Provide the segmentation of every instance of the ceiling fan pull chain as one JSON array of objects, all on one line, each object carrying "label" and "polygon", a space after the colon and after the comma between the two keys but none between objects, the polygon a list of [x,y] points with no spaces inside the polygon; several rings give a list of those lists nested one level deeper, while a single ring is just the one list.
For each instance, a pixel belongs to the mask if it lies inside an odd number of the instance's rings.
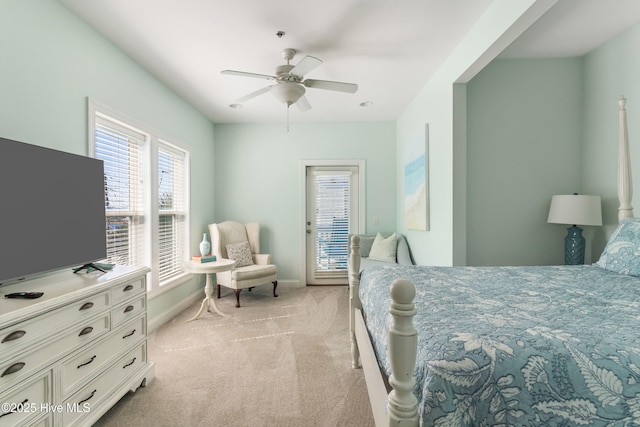
[{"label": "ceiling fan pull chain", "polygon": [[287,133],[289,133],[289,109],[290,105],[286,104],[286,113],[287,119],[286,117],[287,123]]}]

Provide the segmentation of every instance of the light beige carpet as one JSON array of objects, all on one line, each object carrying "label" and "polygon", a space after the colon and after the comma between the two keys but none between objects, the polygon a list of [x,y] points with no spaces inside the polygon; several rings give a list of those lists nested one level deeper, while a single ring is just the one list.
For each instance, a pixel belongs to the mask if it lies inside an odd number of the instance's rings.
[{"label": "light beige carpet", "polygon": [[350,368],[350,344],[348,330],[348,291],[346,286],[291,288],[279,289],[279,298],[272,298],[272,286],[262,286],[241,294],[241,308],[235,308],[235,298],[229,290],[224,291],[217,305],[231,317],[224,318],[214,313],[206,313],[196,321],[185,322],[198,311],[199,302],[160,328],[149,337],[149,358],[156,363],[156,380],[135,393],[130,393],[100,419],[96,426],[216,426],[291,427],[333,426],[366,427],[374,425],[362,371]]}]

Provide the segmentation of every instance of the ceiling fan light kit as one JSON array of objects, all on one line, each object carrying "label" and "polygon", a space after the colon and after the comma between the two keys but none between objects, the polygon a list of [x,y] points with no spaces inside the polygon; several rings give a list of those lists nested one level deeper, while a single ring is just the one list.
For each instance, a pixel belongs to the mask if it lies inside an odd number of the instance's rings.
[{"label": "ceiling fan light kit", "polygon": [[304,75],[321,65],[322,61],[315,57],[307,55],[295,65],[290,64],[296,53],[295,49],[288,48],[281,52],[282,56],[288,63],[276,67],[274,75],[270,75],[240,71],[232,70],[223,70],[222,74],[271,80],[275,80],[275,84],[262,88],[237,99],[235,103],[242,103],[269,91],[280,101],[289,106],[297,104],[301,112],[309,110],[311,106],[305,96],[306,88],[328,90],[349,93],[355,93],[358,88],[357,84],[330,81],[326,80],[304,79]]},{"label": "ceiling fan light kit", "polygon": [[300,84],[287,82],[282,82],[284,83],[277,84],[270,87],[270,92],[279,100],[289,106],[295,103],[304,95],[306,91],[304,87]]}]

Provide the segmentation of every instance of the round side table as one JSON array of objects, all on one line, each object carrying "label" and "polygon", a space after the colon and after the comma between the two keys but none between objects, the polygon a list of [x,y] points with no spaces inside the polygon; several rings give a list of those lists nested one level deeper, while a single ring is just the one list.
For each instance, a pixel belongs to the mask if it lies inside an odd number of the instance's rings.
[{"label": "round side table", "polygon": [[229,316],[219,310],[213,297],[213,274],[224,271],[232,270],[235,266],[235,261],[227,259],[220,259],[216,261],[203,263],[191,260],[185,263],[185,268],[188,272],[196,274],[206,274],[205,291],[205,297],[197,314],[188,321],[196,320],[205,310],[210,311],[212,309],[221,316]]}]

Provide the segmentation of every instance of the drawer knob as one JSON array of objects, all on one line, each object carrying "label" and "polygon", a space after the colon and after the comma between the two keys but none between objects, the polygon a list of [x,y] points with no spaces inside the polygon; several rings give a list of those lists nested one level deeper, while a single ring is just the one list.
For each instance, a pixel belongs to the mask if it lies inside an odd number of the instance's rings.
[{"label": "drawer knob", "polygon": [[93,327],[88,326],[88,327],[83,328],[79,334],[79,336],[82,336],[91,333],[93,331]]},{"label": "drawer knob", "polygon": [[90,364],[96,359],[97,355],[95,355],[91,357],[90,360],[84,363],[78,365],[77,368],[78,369],[82,367]]},{"label": "drawer knob", "polygon": [[133,307],[135,306],[129,305],[124,309],[124,313],[126,313],[131,311],[135,308]]},{"label": "drawer knob", "polygon": [[135,356],[132,361],[124,365],[123,368],[124,369],[134,364],[136,360]]},{"label": "drawer knob", "polygon": [[127,334],[122,337],[124,339],[131,336],[135,334],[136,330],[137,329],[133,329],[130,333]]},{"label": "drawer knob", "polygon": [[93,302],[85,302],[79,309],[79,311],[86,310],[91,308],[95,305],[94,304]]},{"label": "drawer knob", "polygon": [[26,331],[21,330],[17,330],[7,335],[2,341],[2,343],[3,343],[15,340],[20,338],[26,334]]},{"label": "drawer knob", "polygon": [[24,407],[29,401],[30,400],[26,399],[20,403],[16,405],[9,405],[11,406],[15,406],[15,408],[14,409],[9,411],[2,414],[0,414],[0,418],[13,413],[18,412],[18,409],[20,409]]},{"label": "drawer knob", "polygon": [[25,366],[25,362],[17,362],[19,363],[15,363],[7,368],[5,370],[0,376],[1,377],[12,374],[19,371]]},{"label": "drawer knob", "polygon": [[123,288],[123,292],[125,292],[133,290],[134,286],[130,284],[128,285]]},{"label": "drawer knob", "polygon": [[78,406],[79,406],[93,398],[95,394],[97,391],[97,389],[94,389],[88,398],[85,399],[79,402],[78,401]]}]

